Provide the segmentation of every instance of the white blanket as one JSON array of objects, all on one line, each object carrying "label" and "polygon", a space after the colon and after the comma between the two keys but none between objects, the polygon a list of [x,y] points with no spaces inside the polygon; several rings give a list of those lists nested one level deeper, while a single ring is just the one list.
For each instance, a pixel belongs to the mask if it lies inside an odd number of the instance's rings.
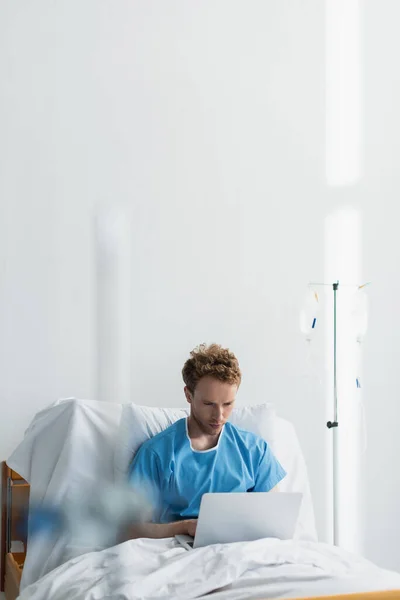
[{"label": "white blanket", "polygon": [[18,600],[101,600],[188,599],[208,597],[218,600],[238,600],[262,598],[283,598],[393,589],[400,589],[400,574],[382,570],[368,561],[331,546],[310,542],[282,541],[271,539],[245,543],[218,545],[187,551],[178,545],[174,539],[153,540],[141,539],[127,542],[99,552],[91,552],[72,559],[27,587],[20,596]]}]

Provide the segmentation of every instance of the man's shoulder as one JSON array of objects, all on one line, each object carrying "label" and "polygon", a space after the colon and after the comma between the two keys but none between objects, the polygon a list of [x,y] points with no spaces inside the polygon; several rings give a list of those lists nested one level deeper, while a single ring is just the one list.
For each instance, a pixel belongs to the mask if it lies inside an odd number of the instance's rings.
[{"label": "man's shoulder", "polygon": [[258,435],[250,431],[237,426],[229,422],[225,425],[228,427],[228,431],[231,436],[236,438],[240,438],[248,447],[252,447],[256,446],[263,449],[268,445],[265,439]]},{"label": "man's shoulder", "polygon": [[184,419],[180,419],[165,429],[144,442],[141,447],[143,450],[156,452],[166,444],[173,440],[182,427],[182,423],[180,422]]}]

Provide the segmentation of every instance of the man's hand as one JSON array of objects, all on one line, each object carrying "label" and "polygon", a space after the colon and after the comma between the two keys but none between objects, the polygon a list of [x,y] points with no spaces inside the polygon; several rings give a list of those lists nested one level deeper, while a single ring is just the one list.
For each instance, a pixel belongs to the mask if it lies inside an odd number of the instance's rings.
[{"label": "man's hand", "polygon": [[189,519],[165,524],[143,523],[139,523],[132,526],[126,531],[124,531],[119,540],[120,543],[129,539],[148,538],[158,539],[172,537],[179,534],[182,535],[190,535],[194,538],[197,524],[197,519]]},{"label": "man's hand", "polygon": [[190,519],[192,520],[187,520],[183,523],[185,523],[187,527],[186,535],[188,535],[192,537],[195,537],[195,534],[197,526],[197,519]]}]

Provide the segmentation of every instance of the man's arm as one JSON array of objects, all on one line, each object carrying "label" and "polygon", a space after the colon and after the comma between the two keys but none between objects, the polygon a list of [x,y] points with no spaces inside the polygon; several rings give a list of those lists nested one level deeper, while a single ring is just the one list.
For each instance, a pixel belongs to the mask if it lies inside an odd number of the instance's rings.
[{"label": "man's arm", "polygon": [[[160,473],[161,469],[156,454],[150,450],[142,447],[138,452],[131,464],[129,478],[131,485],[144,493],[150,505],[153,509],[153,520],[160,518],[160,507],[162,504],[162,496],[160,488]],[[176,535],[195,535],[197,520],[190,519],[169,523],[159,523],[155,522],[137,523],[128,526],[121,531],[119,536],[120,542],[126,541],[130,539],[145,538],[161,539],[175,536]]]},{"label": "man's arm", "polygon": [[144,538],[149,538],[158,539],[172,537],[176,535],[189,535],[194,537],[197,523],[197,520],[193,519],[191,520],[183,520],[165,524],[151,523],[138,523],[131,526],[128,529],[121,537],[121,542],[131,539]]},{"label": "man's arm", "polygon": [[255,484],[253,488],[249,491],[258,492],[278,492],[279,490],[278,486],[281,480],[285,477],[286,473],[285,471],[273,454],[267,443],[265,444],[264,452],[262,456],[256,473]]}]

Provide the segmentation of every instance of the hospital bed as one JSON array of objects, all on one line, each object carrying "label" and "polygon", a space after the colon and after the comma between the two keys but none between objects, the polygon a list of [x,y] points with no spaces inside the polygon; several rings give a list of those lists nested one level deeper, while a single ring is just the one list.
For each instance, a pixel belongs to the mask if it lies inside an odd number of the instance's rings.
[{"label": "hospital bed", "polygon": [[277,416],[273,407],[267,404],[235,410],[232,421],[265,437],[288,474],[281,484],[282,490],[302,492],[303,500],[294,541],[269,540],[213,546],[188,553],[173,540],[134,540],[104,548],[95,546],[83,535],[80,539],[21,536],[30,498],[36,498],[36,502],[50,500],[60,504],[101,491],[103,482],[118,482],[124,479],[131,458],[142,442],[187,413],[184,409],[167,409],[71,399],[58,401],[35,416],[22,442],[3,466],[2,578],[7,600],[14,600],[19,593],[21,600],[83,600],[102,598],[134,599],[143,598],[209,598],[236,600],[278,598],[334,598],[338,600],[400,600],[400,574],[381,569],[362,558],[316,540],[315,524],[306,466],[293,425]]}]

